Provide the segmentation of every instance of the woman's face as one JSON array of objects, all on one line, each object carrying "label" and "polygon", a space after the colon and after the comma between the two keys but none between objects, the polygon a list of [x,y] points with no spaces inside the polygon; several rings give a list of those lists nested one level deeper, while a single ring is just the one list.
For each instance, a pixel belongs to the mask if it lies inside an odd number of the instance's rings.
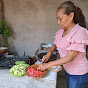
[{"label": "woman's face", "polygon": [[69,27],[71,23],[73,18],[72,18],[71,14],[67,15],[68,14],[64,14],[64,9],[58,9],[57,13],[56,14],[57,22],[61,29],[67,30]]}]

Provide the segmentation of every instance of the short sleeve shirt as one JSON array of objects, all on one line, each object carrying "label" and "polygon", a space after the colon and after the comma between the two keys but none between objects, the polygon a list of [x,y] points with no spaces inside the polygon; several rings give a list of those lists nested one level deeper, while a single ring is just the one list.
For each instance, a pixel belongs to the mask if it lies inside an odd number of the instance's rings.
[{"label": "short sleeve shirt", "polygon": [[73,61],[65,64],[63,64],[63,66],[66,72],[70,74],[71,75],[82,75],[86,73],[88,73],[88,61],[86,57],[86,45],[88,45],[88,33],[87,28],[86,30],[83,26],[82,28],[79,24],[76,24],[68,34],[63,37],[62,36],[64,31],[65,30],[61,29],[54,34],[56,34],[54,38],[55,38],[54,43],[56,45],[59,52],[61,58],[66,56],[69,50],[78,51],[79,51],[79,52],[75,58],[74,57]]}]

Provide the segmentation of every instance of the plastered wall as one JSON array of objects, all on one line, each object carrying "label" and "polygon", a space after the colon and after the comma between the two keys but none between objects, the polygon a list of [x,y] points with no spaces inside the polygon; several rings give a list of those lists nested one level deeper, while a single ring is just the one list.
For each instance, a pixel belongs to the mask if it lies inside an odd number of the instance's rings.
[{"label": "plastered wall", "polygon": [[[4,18],[6,21],[7,25],[11,28],[12,32],[12,36],[9,38],[9,42],[10,48],[9,46],[9,51],[15,54],[22,56],[22,52],[25,51],[27,56],[28,55],[33,56],[35,52],[39,47],[42,42],[51,43],[53,43],[54,38],[55,34],[54,33],[59,30],[59,26],[57,25],[56,14],[57,7],[66,0],[3,0],[3,6]],[[88,22],[88,0],[70,0],[72,1],[76,4],[75,5],[79,6],[82,10],[86,18],[87,24]]]}]

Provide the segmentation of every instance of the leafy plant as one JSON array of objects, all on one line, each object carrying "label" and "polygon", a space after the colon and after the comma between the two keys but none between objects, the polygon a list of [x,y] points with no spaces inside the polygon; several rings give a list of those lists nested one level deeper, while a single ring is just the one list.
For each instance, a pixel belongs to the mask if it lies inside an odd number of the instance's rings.
[{"label": "leafy plant", "polygon": [[0,20],[0,33],[3,34],[4,40],[4,46],[6,47],[10,46],[8,44],[8,39],[11,35],[11,30],[6,24],[5,20]]}]

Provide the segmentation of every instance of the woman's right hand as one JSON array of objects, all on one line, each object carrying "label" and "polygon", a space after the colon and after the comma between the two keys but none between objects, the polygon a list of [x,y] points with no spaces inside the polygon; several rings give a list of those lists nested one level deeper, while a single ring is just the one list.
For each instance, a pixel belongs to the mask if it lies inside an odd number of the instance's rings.
[{"label": "woman's right hand", "polygon": [[51,55],[56,49],[56,45],[54,44],[53,44],[50,49],[48,53],[47,54],[43,56],[41,63],[43,63],[49,60],[49,59]]},{"label": "woman's right hand", "polygon": [[51,55],[47,53],[47,54],[43,56],[41,63],[47,62],[49,59]]}]

